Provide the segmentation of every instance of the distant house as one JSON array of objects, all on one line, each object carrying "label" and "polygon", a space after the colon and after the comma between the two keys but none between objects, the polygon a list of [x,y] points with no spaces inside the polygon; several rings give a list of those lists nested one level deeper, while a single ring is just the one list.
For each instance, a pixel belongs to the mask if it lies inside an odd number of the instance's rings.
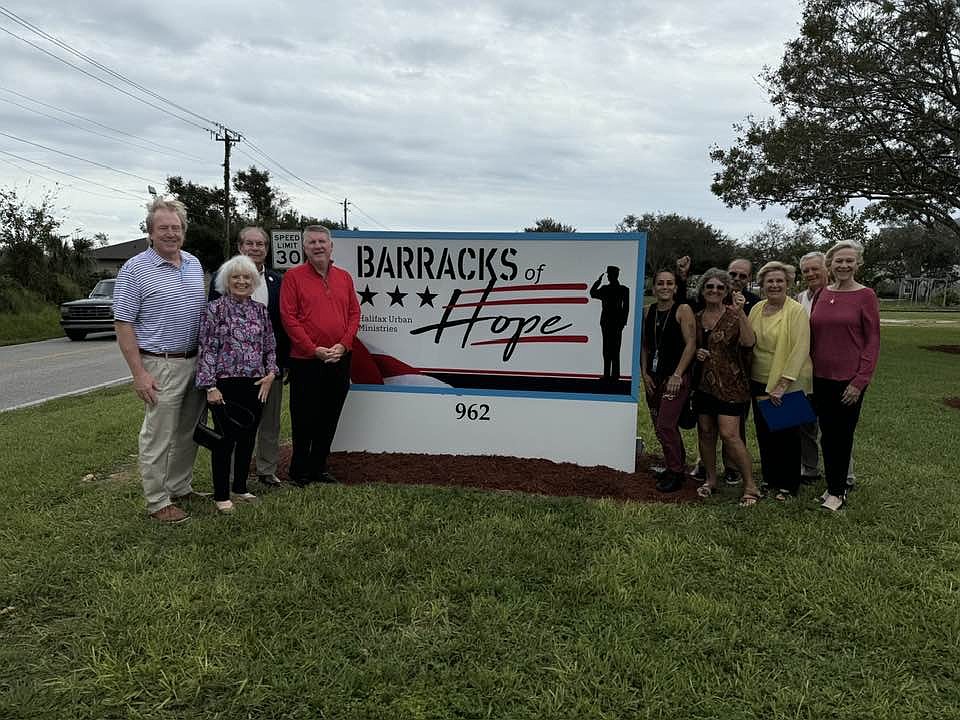
[{"label": "distant house", "polygon": [[148,246],[148,237],[143,237],[138,239],[89,250],[89,255],[95,262],[97,272],[106,275],[115,276],[126,261],[135,255],[145,250]]}]

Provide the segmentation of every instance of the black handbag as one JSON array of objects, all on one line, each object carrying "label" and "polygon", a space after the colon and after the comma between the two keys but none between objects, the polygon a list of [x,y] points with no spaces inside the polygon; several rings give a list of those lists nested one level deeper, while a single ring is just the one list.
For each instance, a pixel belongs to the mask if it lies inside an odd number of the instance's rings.
[{"label": "black handbag", "polygon": [[237,404],[228,401],[222,404],[208,404],[208,408],[211,414],[217,416],[221,430],[207,424],[207,412],[201,416],[194,430],[193,439],[199,445],[211,450],[217,449],[229,440],[230,436],[252,427],[256,421],[255,415],[249,409]]}]

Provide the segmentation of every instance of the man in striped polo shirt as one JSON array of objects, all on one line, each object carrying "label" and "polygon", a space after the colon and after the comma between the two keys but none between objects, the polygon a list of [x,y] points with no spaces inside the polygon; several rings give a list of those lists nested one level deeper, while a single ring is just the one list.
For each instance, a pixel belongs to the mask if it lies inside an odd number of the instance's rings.
[{"label": "man in striped polo shirt", "polygon": [[197,450],[191,435],[204,407],[204,395],[194,385],[200,319],[206,305],[203,269],[195,256],[181,250],[187,225],[185,206],[177,200],[156,199],[148,207],[146,225],[151,246],[126,262],[120,270],[115,284],[114,315],[118,344],[132,374],[134,391],[145,402],[145,414],[139,437],[139,466],[148,514],[159,522],[176,523],[189,519],[187,513],[175,505],[174,501],[201,496],[192,490],[192,472]]}]

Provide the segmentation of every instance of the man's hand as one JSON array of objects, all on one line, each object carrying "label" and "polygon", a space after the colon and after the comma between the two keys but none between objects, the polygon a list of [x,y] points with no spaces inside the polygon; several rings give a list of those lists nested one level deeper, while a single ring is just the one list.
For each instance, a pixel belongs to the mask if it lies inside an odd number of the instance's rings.
[{"label": "man's hand", "polygon": [[743,311],[745,305],[746,299],[742,292],[738,291],[734,291],[731,296],[732,304],[733,308],[737,311]]},{"label": "man's hand", "polygon": [[150,373],[145,370],[143,372],[135,376],[133,385],[136,393],[143,401],[151,405],[157,404],[157,391],[159,391],[159,387]]},{"label": "man's hand", "polygon": [[676,266],[677,271],[681,278],[686,279],[688,275],[691,265],[691,260],[690,256],[686,255],[677,259]]},{"label": "man's hand", "polygon": [[346,351],[345,346],[340,343],[336,343],[333,347],[329,348],[329,354],[325,362],[330,363],[338,362],[342,358]]}]

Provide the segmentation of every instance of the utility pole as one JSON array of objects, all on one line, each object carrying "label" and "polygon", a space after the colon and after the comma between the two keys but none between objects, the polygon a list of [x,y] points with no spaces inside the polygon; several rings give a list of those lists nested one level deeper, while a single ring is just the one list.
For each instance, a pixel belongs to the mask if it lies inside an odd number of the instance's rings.
[{"label": "utility pole", "polygon": [[230,228],[230,156],[232,145],[243,141],[243,136],[239,133],[219,124],[219,130],[215,136],[216,140],[224,143],[224,205],[223,209],[225,224],[224,247],[225,259],[231,257]]},{"label": "utility pole", "polygon": [[344,198],[343,202],[338,204],[343,204],[343,225],[345,230],[348,229],[347,219],[348,205],[353,203],[349,203],[347,198]]}]

